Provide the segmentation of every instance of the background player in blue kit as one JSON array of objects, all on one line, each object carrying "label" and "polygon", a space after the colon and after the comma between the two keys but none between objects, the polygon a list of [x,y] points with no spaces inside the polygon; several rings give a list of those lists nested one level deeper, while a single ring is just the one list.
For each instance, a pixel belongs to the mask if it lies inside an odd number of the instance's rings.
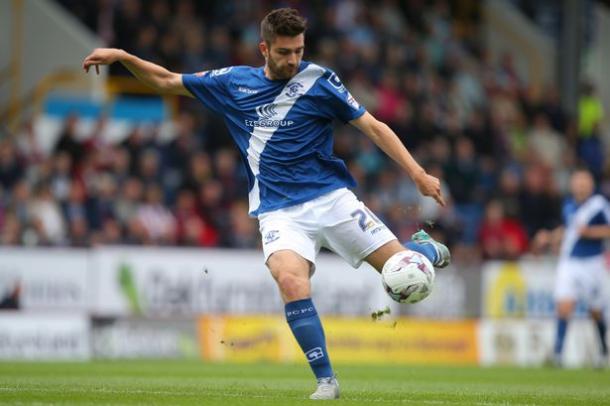
[{"label": "background player in blue kit", "polygon": [[570,186],[572,196],[565,201],[563,208],[564,226],[551,231],[543,230],[536,235],[535,244],[541,247],[561,241],[555,291],[558,318],[554,351],[554,361],[557,366],[562,365],[562,352],[569,319],[573,312],[577,299],[583,299],[589,307],[590,314],[596,325],[600,341],[600,349],[599,367],[608,363],[608,349],[606,341],[607,328],[603,312],[607,304],[604,288],[604,282],[606,270],[603,256],[604,246],[604,239],[610,238],[610,206],[604,197],[595,193],[595,185],[591,173],[586,170],[578,170],[572,175]]},{"label": "background player in blue kit", "polygon": [[[390,257],[406,250],[390,230],[347,188],[356,186],[344,163],[333,155],[332,121],[336,119],[352,124],[368,136],[406,171],[423,195],[431,197],[444,206],[439,180],[429,174],[414,160],[393,131],[366,111],[352,96],[332,70],[302,60],[306,22],[295,9],[272,10],[262,21],[260,50],[266,62],[264,67],[235,66],[192,74],[178,74],[117,49],[97,49],[83,60],[83,69],[120,62],[138,79],[162,93],[195,97],[207,108],[222,115],[240,153],[248,174],[250,215],[258,217],[266,263],[277,283],[285,306],[286,318],[318,381],[318,389],[311,395],[311,399],[333,399],[339,397],[339,387],[327,353],[323,329],[310,295],[310,278],[315,269],[315,258],[322,246],[334,251],[356,268],[365,260],[380,272]],[[444,267],[449,263],[449,252],[445,246],[433,240],[423,231],[414,235],[407,248],[423,253],[435,266]]]}]

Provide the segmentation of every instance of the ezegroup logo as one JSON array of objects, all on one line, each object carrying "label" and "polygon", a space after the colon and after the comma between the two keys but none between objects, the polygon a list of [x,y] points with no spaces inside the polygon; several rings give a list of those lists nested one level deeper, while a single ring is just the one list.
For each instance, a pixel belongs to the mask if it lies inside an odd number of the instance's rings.
[{"label": "ezegroup logo", "polygon": [[268,103],[255,108],[256,113],[259,118],[256,120],[244,120],[246,125],[252,127],[270,127],[272,128],[288,126],[294,124],[294,121],[290,120],[273,119],[278,116],[276,103]]},{"label": "ezegroup logo", "polygon": [[262,119],[271,119],[277,114],[276,111],[276,106],[278,106],[274,103],[264,105],[256,107],[256,112],[258,116]]}]

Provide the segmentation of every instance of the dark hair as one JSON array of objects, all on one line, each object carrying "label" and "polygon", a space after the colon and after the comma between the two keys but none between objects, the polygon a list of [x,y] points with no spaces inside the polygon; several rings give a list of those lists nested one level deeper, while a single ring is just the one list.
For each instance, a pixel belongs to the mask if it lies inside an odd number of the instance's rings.
[{"label": "dark hair", "polygon": [[288,8],[282,8],[271,11],[264,17],[261,23],[261,36],[264,41],[269,44],[272,43],[276,36],[285,36],[294,37],[305,32],[307,25],[306,19],[302,17],[296,9]]}]

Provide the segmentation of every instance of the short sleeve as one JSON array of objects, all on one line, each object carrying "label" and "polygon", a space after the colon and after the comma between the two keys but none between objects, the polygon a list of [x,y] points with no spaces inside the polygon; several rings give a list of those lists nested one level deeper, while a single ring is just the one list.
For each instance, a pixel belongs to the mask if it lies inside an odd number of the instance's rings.
[{"label": "short sleeve", "polygon": [[610,225],[610,204],[607,199],[604,198],[604,206],[602,212],[604,219],[605,220],[603,224],[605,224]]},{"label": "short sleeve", "polygon": [[230,98],[229,92],[227,91],[229,82],[231,78],[231,73],[232,67],[225,68],[191,74],[182,74],[183,85],[207,108],[217,113],[222,114]]},{"label": "short sleeve", "polygon": [[319,79],[320,90],[324,99],[324,103],[320,103],[318,107],[325,116],[338,119],[346,123],[363,115],[366,110],[357,102],[338,77],[333,71],[329,70]]}]

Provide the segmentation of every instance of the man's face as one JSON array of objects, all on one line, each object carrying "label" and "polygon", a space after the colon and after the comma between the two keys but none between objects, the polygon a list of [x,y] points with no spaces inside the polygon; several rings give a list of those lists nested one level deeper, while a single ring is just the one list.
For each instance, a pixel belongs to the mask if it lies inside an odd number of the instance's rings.
[{"label": "man's face", "polygon": [[574,198],[577,202],[582,202],[592,195],[594,191],[594,181],[590,173],[585,171],[578,171],[572,175],[571,182],[571,191]]},{"label": "man's face", "polygon": [[304,48],[304,33],[293,37],[287,36],[277,36],[272,43],[268,44],[263,41],[260,45],[260,49],[265,58],[269,74],[271,79],[278,80],[278,79],[285,80],[292,78],[297,72],[303,56]]}]

